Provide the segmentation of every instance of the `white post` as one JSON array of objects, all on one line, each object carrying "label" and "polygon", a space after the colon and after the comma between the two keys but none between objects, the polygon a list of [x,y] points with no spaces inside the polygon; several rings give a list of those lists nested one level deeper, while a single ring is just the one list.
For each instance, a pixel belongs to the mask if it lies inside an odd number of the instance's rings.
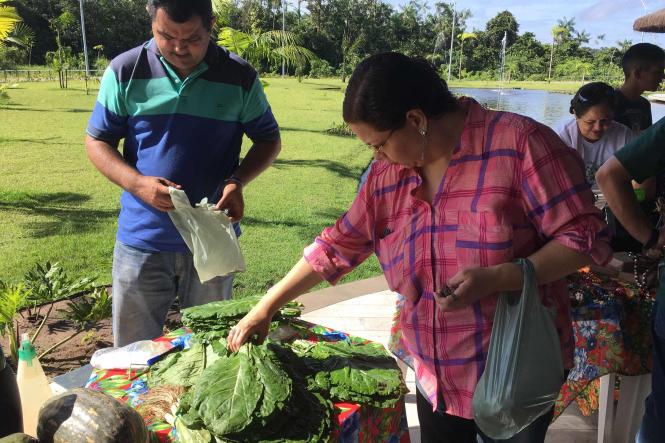
[{"label": "white post", "polygon": [[453,49],[454,39],[455,23],[456,9],[455,11],[456,6],[454,1],[453,3],[452,18],[452,24],[451,29],[452,27],[451,36],[451,41],[449,54],[448,73],[447,77],[447,81],[450,82],[451,76],[451,69]]},{"label": "white post", "polygon": [[89,63],[87,45],[85,26],[84,13],[83,4],[83,0],[79,0],[80,8],[81,25],[83,45],[86,76],[87,78],[89,75]]},{"label": "white post", "polygon": [[[283,26],[282,31],[285,32],[285,20],[286,4],[286,0],[282,0],[283,23]],[[282,60],[282,68],[281,75],[283,79],[285,76],[285,60],[283,55]]]}]

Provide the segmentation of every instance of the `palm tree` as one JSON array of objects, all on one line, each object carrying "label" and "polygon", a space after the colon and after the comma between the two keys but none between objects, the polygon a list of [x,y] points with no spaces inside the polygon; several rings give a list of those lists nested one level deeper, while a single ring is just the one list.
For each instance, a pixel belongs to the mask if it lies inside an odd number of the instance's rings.
[{"label": "palm tree", "polygon": [[[565,27],[560,24],[553,27],[551,32],[552,34],[552,41],[550,58],[548,74],[548,84],[551,80],[551,76],[553,60],[554,49],[557,42],[561,40],[563,36],[567,34],[570,31]],[[569,20],[574,22],[574,19]],[[561,22],[561,20],[558,21]]]},{"label": "palm tree", "polygon": [[22,20],[17,13],[14,7],[4,5],[8,0],[0,0],[0,43],[6,38],[13,29],[16,24]]},{"label": "palm tree", "polygon": [[22,22],[18,22],[15,26],[13,30],[5,40],[7,42],[9,42],[21,47],[27,49],[29,53],[28,64],[31,65],[31,53],[36,37],[36,36],[33,30]]},{"label": "palm tree", "polygon": [[458,78],[461,79],[461,74],[463,54],[463,45],[465,41],[465,40],[472,39],[477,39],[477,34],[476,34],[472,32],[471,33],[463,32],[460,38],[460,48],[459,65]]},{"label": "palm tree", "polygon": [[222,27],[218,36],[218,43],[258,66],[260,62],[267,61],[270,65],[284,60],[287,66],[303,66],[309,61],[318,58],[313,52],[301,46],[295,34],[289,31],[275,30],[252,34],[247,33],[228,27]]}]

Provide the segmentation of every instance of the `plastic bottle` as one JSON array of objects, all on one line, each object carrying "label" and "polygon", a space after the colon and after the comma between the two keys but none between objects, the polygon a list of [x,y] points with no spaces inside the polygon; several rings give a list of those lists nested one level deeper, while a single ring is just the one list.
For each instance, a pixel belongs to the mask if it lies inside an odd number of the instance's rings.
[{"label": "plastic bottle", "polygon": [[17,381],[21,402],[24,433],[36,437],[36,431],[38,419],[39,408],[53,395],[47,378],[37,357],[36,351],[29,339],[27,334],[22,334],[21,345],[19,351],[19,362],[17,372]]},{"label": "plastic bottle", "polygon": [[7,436],[11,434],[23,431],[23,425],[21,411],[21,406],[16,378],[10,366],[6,363],[2,346],[0,346],[0,411],[2,411],[3,416],[0,422],[0,438]]}]

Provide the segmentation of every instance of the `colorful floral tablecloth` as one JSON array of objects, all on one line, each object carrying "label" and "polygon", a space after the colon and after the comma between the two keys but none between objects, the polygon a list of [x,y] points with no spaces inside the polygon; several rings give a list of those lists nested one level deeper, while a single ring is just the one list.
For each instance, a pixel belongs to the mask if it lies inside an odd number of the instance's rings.
[{"label": "colorful floral tablecloth", "polygon": [[[374,443],[378,442],[397,443],[406,443],[410,442],[404,402],[400,401],[394,408],[381,409],[353,403],[336,402],[331,441],[347,443]],[[147,378],[148,374],[147,370],[100,370],[94,369],[85,388],[102,391],[135,407],[142,403],[142,396],[148,392]],[[353,343],[367,343],[367,340],[352,336],[317,325],[306,323],[308,333],[301,337],[313,341],[328,341],[349,340]],[[175,442],[175,433],[173,427],[164,421],[146,421],[153,442]],[[169,341],[186,333],[185,329],[179,329],[154,341]]]},{"label": "colorful floral tablecloth", "polygon": [[650,322],[655,293],[639,289],[635,284],[590,272],[580,271],[568,277],[568,285],[571,299],[575,346],[574,365],[556,403],[554,418],[558,417],[572,401],[576,401],[582,413],[587,416],[599,408],[599,377],[611,373],[629,376],[635,376],[648,373],[651,369],[651,349]]}]

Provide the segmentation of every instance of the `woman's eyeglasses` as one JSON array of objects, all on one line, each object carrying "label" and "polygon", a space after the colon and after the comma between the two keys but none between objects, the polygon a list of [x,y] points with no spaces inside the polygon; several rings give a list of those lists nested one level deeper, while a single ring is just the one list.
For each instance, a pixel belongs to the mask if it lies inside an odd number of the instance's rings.
[{"label": "woman's eyeglasses", "polygon": [[382,153],[383,151],[384,146],[386,145],[393,134],[395,130],[396,129],[392,129],[384,141],[378,145],[374,146],[376,145],[367,144],[368,148],[372,149],[376,153]]}]

